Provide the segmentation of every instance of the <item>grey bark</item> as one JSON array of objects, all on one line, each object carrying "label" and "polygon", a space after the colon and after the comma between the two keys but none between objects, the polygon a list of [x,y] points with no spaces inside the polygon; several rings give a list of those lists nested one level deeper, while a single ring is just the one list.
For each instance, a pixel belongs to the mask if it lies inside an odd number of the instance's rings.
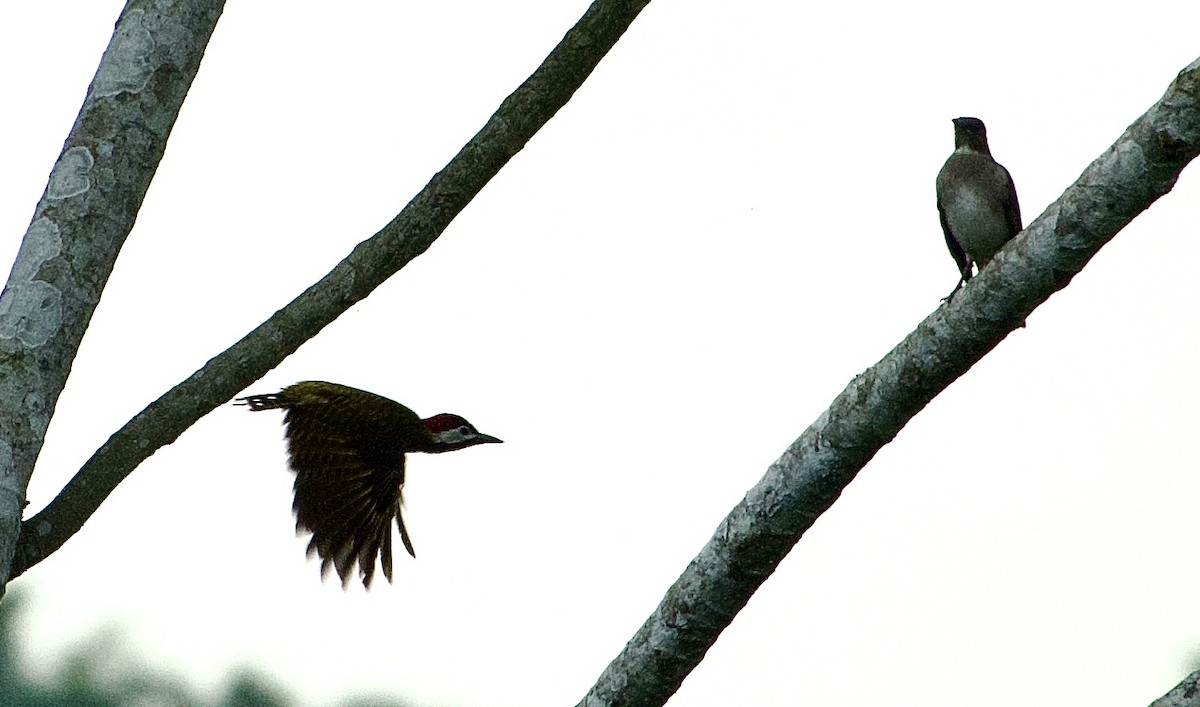
[{"label": "grey bark", "polygon": [[50,176],[0,298],[0,595],[7,582],[29,481],[47,429],[83,335],[165,149],[167,138],[198,68],[205,47],[223,7],[223,0],[193,0],[171,3],[132,0],[124,8],[74,124]]},{"label": "grey bark", "polygon": [[1160,100],[1082,173],[1077,181],[947,304],[940,307],[883,359],[852,381],[828,409],[790,446],[720,524],[712,538],[665,595],[660,604],[580,703],[580,707],[656,707],[665,703],[753,594],[816,519],[831,506],[860,469],[922,408],[1014,330],[1039,305],[1068,282],[1120,229],[1172,188],[1183,167],[1200,152],[1200,62],[1185,67]]},{"label": "grey bark", "polygon": [[[10,548],[0,558],[5,565],[12,556],[11,578],[17,576],[56,550],[80,528],[110,493],[137,466],[159,448],[170,443],[205,414],[224,403],[281,362],[305,342],[428,248],[451,221],[551,117],[567,102],[650,0],[596,0],[532,75],[507,98],[479,132],[458,153],[387,226],[351,251],[331,272],[235,344],[210,360],[204,367],[153,402],[109,438],[46,508],[24,523],[15,555]],[[28,474],[12,497],[23,500]],[[32,467],[33,457],[23,462]]]},{"label": "grey bark", "polygon": [[1151,703],[1150,707],[1200,707],[1200,669],[1189,675],[1161,698]]}]

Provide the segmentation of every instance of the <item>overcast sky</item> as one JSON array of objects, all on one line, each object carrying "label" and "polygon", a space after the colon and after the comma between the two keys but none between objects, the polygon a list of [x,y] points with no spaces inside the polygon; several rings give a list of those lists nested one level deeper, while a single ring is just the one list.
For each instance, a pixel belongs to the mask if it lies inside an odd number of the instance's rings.
[{"label": "overcast sky", "polygon": [[[409,461],[406,517],[419,558],[396,556],[396,582],[366,591],[322,579],[294,532],[280,416],[222,406],[135,471],[72,541],[11,585],[31,596],[25,648],[40,661],[113,621],[126,628],[130,651],[211,687],[236,663],[267,670],[305,703],[322,704],[353,691],[383,690],[437,707],[575,705],[744,492],[844,387],[933,311],[957,279],[934,210],[934,177],[953,147],[952,118],[970,114],[987,122],[993,155],[1012,172],[1028,224],[1162,94],[1177,72],[1200,55],[1200,7],[1152,0],[1129,7],[1088,3],[731,3],[658,1],[649,6],[571,102],[515,158],[427,252],[246,392],[265,393],[306,378],[337,381],[392,397],[424,415],[454,411],[507,443]],[[1200,647],[1200,468],[1197,263],[1200,181],[1190,166],[1173,190],[1120,234],[1069,286],[911,422],[804,537],[670,702],[675,707],[743,705],[1147,705],[1194,667]],[[29,489],[30,515],[42,508],[94,450],[132,415],[270,315],[388,221],[475,132],[588,6],[584,1],[231,3],[219,23],[139,217],[84,340]],[[0,12],[0,87],[6,145],[0,167],[0,261],[11,262],[123,4],[117,1],[8,2]]]}]

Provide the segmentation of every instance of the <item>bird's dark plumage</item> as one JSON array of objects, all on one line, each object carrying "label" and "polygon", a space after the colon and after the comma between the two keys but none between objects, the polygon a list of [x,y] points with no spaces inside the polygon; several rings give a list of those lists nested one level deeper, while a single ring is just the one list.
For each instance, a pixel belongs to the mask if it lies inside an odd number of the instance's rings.
[{"label": "bird's dark plumage", "polygon": [[987,141],[985,125],[978,118],[955,118],[955,151],[945,163],[936,180],[937,204],[941,223],[948,248],[958,267],[960,279],[956,289],[972,277],[972,262],[978,268],[984,267],[1007,241],[1022,230],[1022,222],[1015,186],[1009,172],[992,158]]},{"label": "bird's dark plumage", "polygon": [[[401,514],[406,452],[440,452],[500,440],[478,432],[460,417],[444,414],[425,421],[407,407],[381,396],[339,384],[310,381],[293,385],[276,394],[249,396],[238,401],[255,411],[284,408],[291,470],[295,472],[293,508],[297,519],[297,531],[312,533],[307,552],[320,556],[323,574],[333,567],[346,585],[357,563],[364,585],[370,587],[378,557],[387,580],[392,582],[392,546],[391,523],[394,518],[406,551],[416,557]],[[437,420],[444,426],[447,418],[459,423],[448,431],[430,429],[427,423]]]}]

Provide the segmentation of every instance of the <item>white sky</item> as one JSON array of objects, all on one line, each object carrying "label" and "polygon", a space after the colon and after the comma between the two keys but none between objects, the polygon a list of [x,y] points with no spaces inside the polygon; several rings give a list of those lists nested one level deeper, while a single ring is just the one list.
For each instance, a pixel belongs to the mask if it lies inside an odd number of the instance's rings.
[{"label": "white sky", "polygon": [[[26,648],[40,661],[112,621],[127,627],[132,651],[212,686],[236,663],[264,668],[307,704],[325,704],[352,691],[386,690],[436,706],[574,705],[648,614],[729,509],[856,373],[873,364],[935,307],[957,277],[934,211],[933,177],[953,147],[951,117],[974,114],[987,122],[993,154],[1013,173],[1029,223],[1199,55],[1200,8],[1179,2],[1098,3],[730,3],[652,2],[570,104],[495,179],[428,252],[250,389],[265,393],[302,379],[331,379],[393,397],[423,414],[456,411],[507,444],[410,460],[407,517],[419,559],[397,556],[396,583],[365,592],[322,581],[294,533],[280,417],[223,406],[140,467],[65,547],[12,585],[32,596]],[[1198,308],[1192,268],[1199,258],[1200,185],[1192,166],[1171,193],[1124,231],[1076,280],[918,417],[866,469],[788,557],[671,701],[673,707],[744,705],[1145,705],[1181,679],[1200,646]],[[390,219],[534,68],[588,5],[585,1],[229,3],[151,189],[84,341],[30,488],[31,513],[39,510],[109,435],[146,404],[267,317]],[[0,122],[9,138],[0,167],[0,260],[10,263],[123,4],[117,1],[7,3],[0,11]]]}]

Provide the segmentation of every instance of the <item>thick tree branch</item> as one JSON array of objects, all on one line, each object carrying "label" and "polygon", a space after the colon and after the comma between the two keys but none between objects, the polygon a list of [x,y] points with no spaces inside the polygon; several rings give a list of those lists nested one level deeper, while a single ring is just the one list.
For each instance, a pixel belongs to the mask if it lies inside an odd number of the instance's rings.
[{"label": "thick tree branch", "polygon": [[1190,674],[1165,695],[1151,703],[1149,707],[1200,707],[1200,669]]},{"label": "thick tree branch", "polygon": [[50,420],[85,331],[165,149],[166,142],[224,4],[223,0],[192,0],[170,3],[131,0],[125,7],[27,231],[0,300],[0,595],[8,579],[27,487]]},{"label": "thick tree branch", "polygon": [[862,468],[923,407],[1022,323],[1033,309],[1067,284],[1099,249],[1139,213],[1172,188],[1182,168],[1200,152],[1200,63],[1199,59],[1181,72],[1159,103],[1129,127],[1116,143],[1085,170],[1078,180],[948,304],[938,309],[881,361],[855,379],[769,469],[720,525],[714,535],[666,594],[660,604],[581,702],[581,707],[655,707],[664,704],[780,561]]},{"label": "thick tree branch", "polygon": [[151,404],[110,437],[45,509],[24,524],[12,571],[13,578],[50,554],[75,533],[108,495],[134,468],[159,448],[172,442],[197,420],[265,374],[323,328],[429,247],[451,221],[551,117],[567,102],[650,0],[596,0],[532,75],[506,99],[487,123],[390,223],[372,238],[361,243],[332,271],[249,334]]}]

